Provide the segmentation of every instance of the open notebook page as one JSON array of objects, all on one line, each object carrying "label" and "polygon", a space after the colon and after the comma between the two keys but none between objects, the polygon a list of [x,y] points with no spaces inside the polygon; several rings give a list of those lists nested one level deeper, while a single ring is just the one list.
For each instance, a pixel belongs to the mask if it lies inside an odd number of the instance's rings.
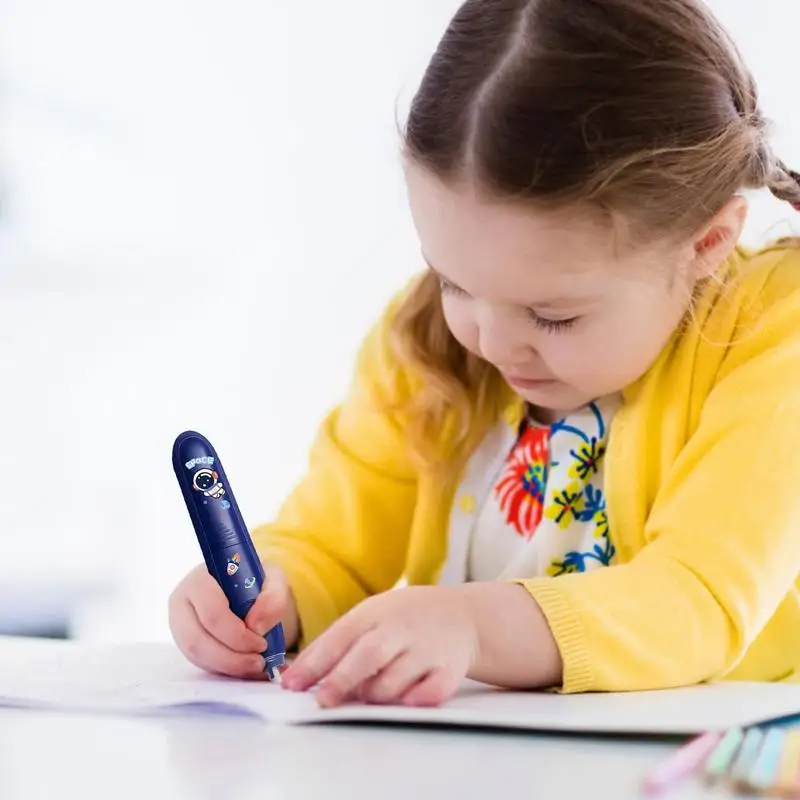
[{"label": "open notebook page", "polygon": [[312,693],[293,693],[264,681],[241,681],[205,674],[186,662],[174,647],[165,643],[95,648],[78,646],[54,648],[46,654],[8,662],[0,672],[0,705],[129,714],[145,714],[191,710],[210,713],[248,713],[272,722],[294,724],[333,721],[362,721],[479,726],[528,730],[612,733],[691,734],[738,725],[747,725],[800,713],[800,685],[731,683],[652,692],[570,695],[534,692],[507,692],[466,681],[458,695],[438,709],[353,705],[331,710],[319,710]]},{"label": "open notebook page", "polygon": [[317,710],[313,695],[292,693],[266,681],[242,681],[205,673],[195,668],[172,646],[159,643],[106,647],[65,647],[46,656],[34,656],[15,664],[16,668],[0,673],[0,705],[5,705],[130,714],[191,707],[224,713],[249,713],[274,721],[292,720]]}]

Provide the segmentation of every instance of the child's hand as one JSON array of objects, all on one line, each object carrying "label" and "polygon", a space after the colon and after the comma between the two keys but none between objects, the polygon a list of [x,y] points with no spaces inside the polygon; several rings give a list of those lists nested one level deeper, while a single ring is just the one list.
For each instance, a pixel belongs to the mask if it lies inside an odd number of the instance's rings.
[{"label": "child's hand", "polygon": [[437,705],[454,694],[476,658],[477,638],[473,623],[460,602],[458,593],[447,587],[408,587],[368,598],[335,623],[305,650],[282,675],[284,688],[303,691],[318,683],[317,699],[322,706],[333,706],[355,696],[367,702],[415,705]]},{"label": "child's hand", "polygon": [[291,647],[296,638],[298,626],[296,606],[284,574],[279,568],[265,565],[266,578],[264,588],[249,611],[244,623],[231,611],[223,591],[202,563],[190,571],[172,593],[169,603],[169,625],[176,644],[189,661],[206,671],[244,678],[264,677],[264,660],[260,654],[265,650],[264,635],[279,622],[283,623],[287,648]]}]

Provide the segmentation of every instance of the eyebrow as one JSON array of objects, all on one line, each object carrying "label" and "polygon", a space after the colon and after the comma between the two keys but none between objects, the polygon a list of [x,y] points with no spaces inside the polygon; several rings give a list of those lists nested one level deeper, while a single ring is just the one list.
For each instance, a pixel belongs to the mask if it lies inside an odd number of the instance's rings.
[{"label": "eyebrow", "polygon": [[[523,303],[526,307],[533,308],[540,310],[552,310],[556,311],[565,307],[587,305],[593,302],[596,302],[596,298],[585,296],[578,296],[574,297],[552,298],[538,301],[534,303]],[[423,258],[424,262],[430,271],[440,279],[465,292],[465,290],[434,267],[423,254]]]}]

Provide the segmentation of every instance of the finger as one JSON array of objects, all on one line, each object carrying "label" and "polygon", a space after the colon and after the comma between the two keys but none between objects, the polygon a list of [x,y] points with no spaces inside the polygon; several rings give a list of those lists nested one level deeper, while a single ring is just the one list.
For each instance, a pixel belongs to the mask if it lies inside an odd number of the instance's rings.
[{"label": "finger", "polygon": [[187,599],[175,603],[172,615],[172,625],[177,634],[175,638],[178,646],[190,662],[201,669],[236,677],[254,677],[264,674],[264,660],[259,654],[244,654],[233,651],[215,638],[203,627],[194,607]]},{"label": "finger", "polygon": [[290,665],[282,677],[284,688],[296,691],[304,691],[320,682],[336,666],[355,643],[367,631],[366,624],[359,615],[347,615],[336,622],[307,647]]},{"label": "finger", "polygon": [[418,656],[413,655],[411,651],[404,651],[380,672],[362,685],[360,692],[361,699],[368,703],[381,704],[393,703],[399,701],[409,689],[421,681],[428,674],[428,670],[421,662]]},{"label": "finger", "polygon": [[443,669],[437,669],[430,672],[406,692],[401,699],[402,705],[419,706],[438,706],[456,693],[460,683],[459,677]]},{"label": "finger", "polygon": [[277,579],[265,586],[250,609],[244,621],[247,628],[261,638],[263,644],[263,637],[276,625],[281,621],[286,611],[287,603],[286,585],[282,579]]},{"label": "finger", "polygon": [[320,684],[317,694],[317,702],[324,707],[339,705],[359,690],[364,683],[377,675],[403,652],[405,647],[405,640],[399,636],[386,634],[385,630],[374,629],[363,635],[342,657]]},{"label": "finger", "polygon": [[218,583],[209,575],[210,585],[202,591],[204,596],[202,603],[189,600],[203,628],[217,640],[233,651],[246,654],[263,652],[265,645],[263,637],[248,628],[230,609],[227,598]]}]

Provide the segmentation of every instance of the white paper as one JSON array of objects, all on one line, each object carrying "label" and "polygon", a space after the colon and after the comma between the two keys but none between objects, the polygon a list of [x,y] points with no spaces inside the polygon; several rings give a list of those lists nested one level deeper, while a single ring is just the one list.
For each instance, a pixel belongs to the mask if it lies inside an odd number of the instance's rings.
[{"label": "white paper", "polygon": [[312,693],[293,693],[265,681],[242,681],[209,675],[194,668],[169,644],[92,648],[76,646],[51,649],[50,654],[6,660],[0,672],[0,705],[125,714],[182,713],[248,713],[273,723],[298,724],[339,721],[364,721],[450,725],[568,732],[675,734],[686,735],[761,722],[800,713],[800,684],[727,683],[651,692],[562,695],[551,693],[502,691],[466,680],[457,696],[439,708],[412,708],[353,704],[335,709],[319,709]]},{"label": "white paper", "polygon": [[272,721],[292,720],[315,711],[318,707],[312,695],[288,692],[269,682],[236,680],[209,674],[195,668],[172,646],[160,644],[141,644],[110,647],[77,648],[71,647],[53,650],[58,655],[36,656],[17,663],[16,669],[0,671],[0,705],[133,714],[183,708],[233,713],[247,712]]}]

